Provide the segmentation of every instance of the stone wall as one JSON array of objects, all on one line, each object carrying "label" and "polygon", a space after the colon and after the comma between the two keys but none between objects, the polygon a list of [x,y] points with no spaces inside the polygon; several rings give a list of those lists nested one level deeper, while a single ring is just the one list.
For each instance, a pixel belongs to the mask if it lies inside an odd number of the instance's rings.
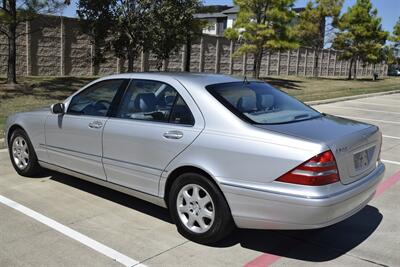
[{"label": "stone wall", "polygon": [[[18,30],[20,36],[17,41],[17,74],[35,76],[78,76],[103,75],[126,72],[127,68],[127,60],[116,58],[112,52],[108,52],[105,56],[105,61],[98,66],[94,66],[92,58],[93,49],[88,36],[82,33],[77,19],[51,16],[41,16],[35,20],[21,25]],[[339,60],[340,52],[332,50],[315,51],[311,49],[301,48],[296,50],[288,51],[264,52],[261,67],[261,76],[295,75],[300,76],[348,76],[349,61]],[[253,64],[253,54],[238,55],[234,54],[239,45],[221,37],[205,35],[191,45],[190,70],[194,72],[219,73],[238,75],[251,75]],[[143,54],[134,62],[134,71],[156,71],[156,58],[151,54]],[[180,51],[170,56],[166,70],[171,71],[182,71],[186,61],[186,47],[182,47]],[[380,64],[375,66],[367,65],[357,62],[357,77],[371,76],[375,70],[381,75],[386,75],[388,65]],[[7,69],[8,48],[6,37],[0,34],[0,75],[6,75]],[[313,68],[316,59],[319,63],[317,69]]]}]

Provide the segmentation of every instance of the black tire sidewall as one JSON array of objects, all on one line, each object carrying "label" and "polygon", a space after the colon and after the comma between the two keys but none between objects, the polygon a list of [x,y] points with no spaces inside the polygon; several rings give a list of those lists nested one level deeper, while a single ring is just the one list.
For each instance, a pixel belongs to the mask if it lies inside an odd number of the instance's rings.
[{"label": "black tire sidewall", "polygon": [[[40,167],[37,160],[37,157],[31,142],[25,131],[21,129],[17,129],[15,130],[14,130],[10,138],[8,146],[10,159],[14,168],[19,175],[24,176],[29,176],[27,177],[33,176],[39,172],[40,171]],[[20,169],[15,163],[13,157],[12,149],[12,145],[14,141],[17,137],[20,137],[24,138],[25,142],[27,143],[29,155],[29,161],[27,167],[24,169]]]},{"label": "black tire sidewall", "polygon": [[[223,195],[217,186],[203,175],[196,173],[186,173],[179,176],[174,182],[169,193],[169,199],[168,204],[171,216],[179,232],[185,237],[195,242],[205,244],[214,243],[226,237],[233,229],[233,223],[229,207]],[[213,202],[215,215],[213,224],[207,232],[201,234],[190,231],[180,220],[176,206],[177,199],[179,191],[187,184],[196,184],[204,188],[209,194]]]}]

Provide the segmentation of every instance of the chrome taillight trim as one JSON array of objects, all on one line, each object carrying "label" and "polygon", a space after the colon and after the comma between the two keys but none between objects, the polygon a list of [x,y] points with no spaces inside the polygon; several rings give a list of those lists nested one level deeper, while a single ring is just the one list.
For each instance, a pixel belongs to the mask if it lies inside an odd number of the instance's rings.
[{"label": "chrome taillight trim", "polygon": [[331,161],[327,162],[308,162],[303,165],[306,167],[331,167],[336,166],[336,162],[334,161]]},{"label": "chrome taillight trim", "polygon": [[325,176],[333,174],[337,174],[339,172],[335,169],[331,170],[329,170],[321,172],[316,172],[301,170],[295,170],[290,173],[297,175],[307,176],[312,177],[310,176],[316,177]]}]

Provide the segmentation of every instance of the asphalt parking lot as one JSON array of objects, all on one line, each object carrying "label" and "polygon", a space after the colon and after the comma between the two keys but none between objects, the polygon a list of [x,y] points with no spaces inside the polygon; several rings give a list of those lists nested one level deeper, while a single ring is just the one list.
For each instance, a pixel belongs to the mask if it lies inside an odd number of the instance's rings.
[{"label": "asphalt parking lot", "polygon": [[375,197],[363,210],[346,220],[333,226],[318,230],[298,231],[276,231],[236,230],[230,238],[211,246],[198,245],[183,238],[176,230],[166,210],[126,195],[63,174],[51,173],[44,177],[34,178],[19,177],[12,168],[6,150],[0,151],[0,266],[169,266],[286,266],[307,266],[313,264],[325,266],[400,266],[400,209],[400,93],[315,106],[320,111],[378,125],[382,129],[384,140],[381,157],[386,165],[386,173]]}]

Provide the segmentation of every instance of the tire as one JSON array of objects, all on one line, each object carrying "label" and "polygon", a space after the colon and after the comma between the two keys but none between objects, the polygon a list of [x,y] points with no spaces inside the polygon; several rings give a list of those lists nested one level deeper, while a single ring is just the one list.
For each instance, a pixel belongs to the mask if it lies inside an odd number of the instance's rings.
[{"label": "tire", "polygon": [[[234,224],[232,218],[229,207],[223,195],[217,186],[203,175],[196,173],[186,173],[179,176],[174,182],[169,193],[169,198],[168,205],[171,216],[177,227],[179,233],[188,239],[201,244],[209,244],[214,243],[224,238],[230,234],[234,228]],[[196,190],[199,190],[196,196]]]},{"label": "tire", "polygon": [[25,131],[21,129],[17,129],[12,132],[11,137],[9,141],[9,153],[12,164],[17,173],[22,176],[29,177],[33,177],[39,173],[42,169],[38,163],[37,157],[31,142]]}]

